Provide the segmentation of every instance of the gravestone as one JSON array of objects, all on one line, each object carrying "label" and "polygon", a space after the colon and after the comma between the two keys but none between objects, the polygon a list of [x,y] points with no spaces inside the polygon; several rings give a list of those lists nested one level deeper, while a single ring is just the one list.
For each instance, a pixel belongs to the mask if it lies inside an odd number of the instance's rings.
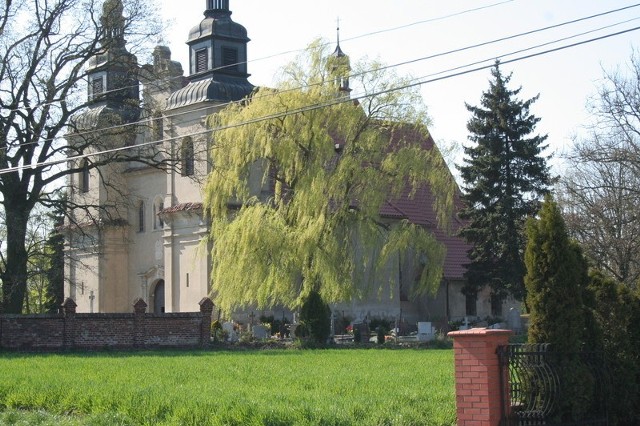
[{"label": "gravestone", "polygon": [[226,340],[229,342],[236,342],[238,339],[237,333],[234,329],[234,323],[232,322],[225,322],[222,326],[223,333],[224,331],[226,335]]},{"label": "gravestone", "polygon": [[434,337],[433,327],[431,322],[418,322],[417,325],[418,329],[417,340],[421,342],[431,341]]},{"label": "gravestone", "polygon": [[252,334],[253,332],[253,337],[259,340],[263,340],[269,338],[269,333],[266,327],[262,325],[254,325],[256,326],[253,326]]},{"label": "gravestone", "polygon": [[512,307],[508,313],[507,322],[508,327],[516,333],[520,333],[522,330],[521,314],[518,308]]}]

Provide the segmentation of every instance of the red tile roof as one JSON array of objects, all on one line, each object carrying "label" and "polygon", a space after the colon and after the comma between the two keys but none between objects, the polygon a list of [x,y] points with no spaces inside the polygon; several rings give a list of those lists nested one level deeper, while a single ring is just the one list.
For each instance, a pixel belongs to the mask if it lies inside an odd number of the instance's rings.
[{"label": "red tile roof", "polygon": [[[451,219],[449,232],[438,227],[436,214],[433,208],[434,204],[434,196],[429,188],[424,187],[417,190],[413,197],[410,197],[408,189],[400,197],[388,201],[381,209],[380,216],[396,219],[407,219],[409,222],[423,226],[431,231],[439,242],[445,245],[447,251],[444,266],[444,279],[462,279],[465,271],[464,265],[469,262],[467,254],[470,247],[462,238],[455,235],[462,225],[456,214],[454,207],[454,215]],[[456,204],[460,208],[459,198]]]},{"label": "red tile roof", "polygon": [[[463,223],[456,215],[462,206],[459,189],[456,187],[453,216],[450,220],[449,232],[439,227],[436,214],[434,210],[435,198],[429,187],[418,188],[412,198],[408,188],[396,199],[389,200],[381,209],[380,216],[397,219],[406,219],[412,223],[421,225],[433,232],[437,240],[445,245],[447,252],[444,267],[444,279],[463,279],[466,270],[464,265],[469,263],[468,252],[471,247],[463,238],[456,236]],[[412,139],[420,142],[425,149],[437,148],[431,136],[424,138],[421,134],[410,129],[407,129],[400,133],[396,133],[394,138]]]}]

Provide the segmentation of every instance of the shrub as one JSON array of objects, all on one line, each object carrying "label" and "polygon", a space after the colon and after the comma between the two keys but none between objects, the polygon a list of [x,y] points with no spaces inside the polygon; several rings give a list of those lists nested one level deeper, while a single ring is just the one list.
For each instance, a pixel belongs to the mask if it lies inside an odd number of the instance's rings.
[{"label": "shrub", "polygon": [[322,299],[319,293],[315,290],[310,292],[302,306],[300,312],[300,323],[307,329],[309,338],[318,343],[326,343],[330,335],[331,330],[330,317],[331,312],[329,307]]},{"label": "shrub", "polygon": [[590,274],[589,295],[587,300],[593,316],[594,326],[597,330],[599,339],[593,343],[594,349],[602,350],[608,363],[608,368],[611,379],[612,392],[608,392],[610,420],[613,424],[640,424],[640,419],[637,408],[640,403],[640,355],[637,350],[640,346],[640,330],[637,326],[640,322],[640,298],[624,285],[610,278],[606,277],[600,272],[595,271]]},{"label": "shrub", "polygon": [[288,332],[285,326],[291,322],[288,319],[284,317],[281,319],[276,319],[273,315],[267,316],[262,315],[259,319],[260,323],[264,324],[269,326],[271,335],[275,335],[280,332],[282,338],[286,336],[282,335],[288,333]]},{"label": "shrub", "polygon": [[584,341],[586,320],[582,296],[588,283],[587,264],[578,245],[570,240],[559,207],[548,195],[539,213],[539,220],[531,219],[527,222],[527,243],[525,255],[526,270],[525,283],[527,290],[527,304],[530,310],[530,320],[528,333],[529,343],[550,343],[553,351],[560,355],[559,373],[560,381],[563,385],[563,397],[558,406],[558,421],[575,421],[585,415],[589,401],[585,401],[592,393],[591,385],[593,381],[585,367],[578,364],[578,354]]},{"label": "shrub", "polygon": [[222,326],[219,320],[216,320],[212,322],[211,327],[211,335],[213,339],[214,342],[223,341],[224,341],[224,335],[223,331]]}]

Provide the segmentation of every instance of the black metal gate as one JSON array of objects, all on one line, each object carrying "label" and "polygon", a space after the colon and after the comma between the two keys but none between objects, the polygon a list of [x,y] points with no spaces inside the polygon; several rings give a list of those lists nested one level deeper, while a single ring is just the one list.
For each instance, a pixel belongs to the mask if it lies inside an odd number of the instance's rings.
[{"label": "black metal gate", "polygon": [[602,354],[585,352],[573,354],[561,354],[554,352],[549,344],[513,344],[497,348],[500,362],[503,415],[501,424],[505,426],[564,425],[608,425],[607,416],[608,374]]}]

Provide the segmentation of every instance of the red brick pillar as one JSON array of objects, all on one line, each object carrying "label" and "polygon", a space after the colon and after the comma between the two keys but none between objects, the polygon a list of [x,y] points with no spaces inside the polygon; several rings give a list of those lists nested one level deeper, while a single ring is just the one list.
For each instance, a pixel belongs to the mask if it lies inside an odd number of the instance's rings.
[{"label": "red brick pillar", "polygon": [[146,303],[142,298],[138,298],[134,300],[134,326],[133,341],[132,343],[134,348],[142,348],[145,342],[146,326],[145,322],[146,316],[146,309],[148,305]]},{"label": "red brick pillar", "polygon": [[73,349],[75,345],[75,320],[77,304],[70,298],[66,298],[62,305],[64,322],[63,345],[63,349]]},{"label": "red brick pillar", "polygon": [[502,417],[501,384],[500,366],[497,351],[498,346],[508,344],[508,338],[513,332],[509,330],[481,329],[468,330],[451,332],[447,335],[454,340],[456,387],[457,426],[499,426]]},{"label": "red brick pillar", "polygon": [[210,298],[204,297],[199,303],[200,307],[200,311],[202,314],[202,319],[200,331],[200,344],[202,347],[206,347],[210,345],[211,337],[211,331],[212,317],[214,306],[214,304]]}]

